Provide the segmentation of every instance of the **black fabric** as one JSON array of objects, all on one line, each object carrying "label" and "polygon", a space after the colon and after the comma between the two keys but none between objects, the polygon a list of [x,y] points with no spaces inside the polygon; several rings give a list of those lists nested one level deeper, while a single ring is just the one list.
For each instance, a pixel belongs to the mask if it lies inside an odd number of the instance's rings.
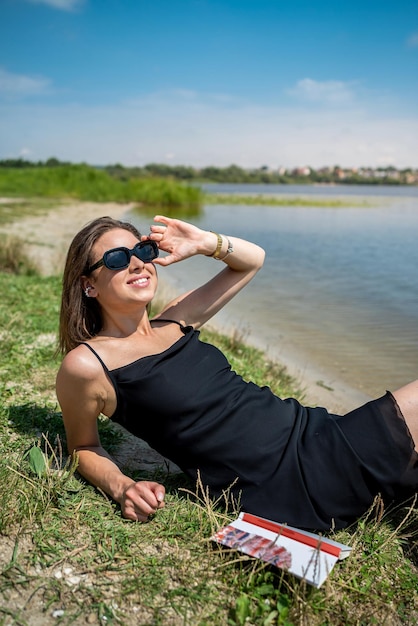
[{"label": "black fabric", "polygon": [[[215,347],[199,340],[199,332],[190,327],[182,327],[184,334],[174,345],[160,354],[144,357],[127,365],[110,371],[99,358],[116,391],[117,408],[111,419],[121,424],[133,434],[143,439],[164,456],[170,459],[195,480],[199,471],[203,483],[216,498],[233,483],[232,494],[245,511],[303,528],[322,530],[344,527],[368,509],[377,493],[382,492],[394,498],[399,483],[405,488],[402,494],[415,492],[418,487],[418,465],[411,438],[401,417],[397,416],[393,399],[388,395],[342,417],[329,414],[325,408],[306,408],[293,398],[283,400],[274,395],[268,387],[260,387],[245,381],[233,371],[223,354]],[[387,425],[392,410],[393,419],[403,423],[395,440]],[[383,407],[387,414],[386,420],[379,414]]]}]

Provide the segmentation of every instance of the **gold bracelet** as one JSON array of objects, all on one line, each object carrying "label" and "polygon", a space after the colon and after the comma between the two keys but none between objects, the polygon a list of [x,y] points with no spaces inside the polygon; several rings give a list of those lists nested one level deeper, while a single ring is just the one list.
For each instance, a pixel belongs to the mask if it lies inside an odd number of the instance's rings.
[{"label": "gold bracelet", "polygon": [[225,260],[227,256],[233,252],[234,252],[233,244],[232,243],[228,237],[226,237],[227,243],[227,250],[224,256],[217,260]]},{"label": "gold bracelet", "polygon": [[217,236],[217,245],[215,250],[212,254],[206,255],[213,258],[217,260],[219,260],[219,255],[221,251],[223,243],[223,237],[219,234],[213,231],[209,231],[211,232]]}]

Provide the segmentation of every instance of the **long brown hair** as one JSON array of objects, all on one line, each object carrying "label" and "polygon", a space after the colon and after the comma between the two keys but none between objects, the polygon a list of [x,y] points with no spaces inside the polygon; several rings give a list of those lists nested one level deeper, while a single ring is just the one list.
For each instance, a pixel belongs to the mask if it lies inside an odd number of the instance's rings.
[{"label": "long brown hair", "polygon": [[92,263],[92,249],[99,238],[105,233],[114,229],[123,229],[129,231],[140,240],[141,234],[132,224],[114,219],[106,216],[94,220],[89,223],[78,232],[71,243],[67,254],[63,276],[59,332],[59,349],[64,355],[81,343],[93,337],[101,330],[103,323],[101,308],[96,298],[87,298],[82,289],[81,277],[87,273],[87,269]]}]

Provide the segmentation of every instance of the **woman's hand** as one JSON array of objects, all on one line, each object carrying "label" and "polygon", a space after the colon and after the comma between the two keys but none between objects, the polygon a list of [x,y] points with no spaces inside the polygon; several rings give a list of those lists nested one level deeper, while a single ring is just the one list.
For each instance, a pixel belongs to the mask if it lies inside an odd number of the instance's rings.
[{"label": "woman's hand", "polygon": [[147,522],[149,515],[153,514],[159,509],[164,508],[165,486],[155,482],[141,481],[139,482],[132,482],[124,491],[120,503],[123,516],[128,519],[135,521]]},{"label": "woman's hand", "polygon": [[[170,301],[155,319],[166,318],[199,328],[214,315],[249,282],[263,265],[265,254],[264,250],[256,244],[233,236],[219,235],[222,241],[219,272],[206,283]],[[159,224],[153,224],[150,229],[150,238],[158,243],[160,249],[169,253],[166,257],[157,258],[153,263],[165,266],[199,254],[212,257],[217,249],[219,238],[214,232],[206,231],[186,222],[157,215],[154,219]],[[225,244],[231,245],[232,251],[228,251]]]},{"label": "woman's hand", "polygon": [[217,243],[217,236],[213,233],[201,229],[189,223],[179,220],[157,215],[154,219],[158,224],[151,225],[149,236],[142,239],[149,238],[158,243],[160,250],[170,253],[166,256],[157,258],[153,263],[165,266],[183,260],[198,254],[210,255],[215,251]]}]

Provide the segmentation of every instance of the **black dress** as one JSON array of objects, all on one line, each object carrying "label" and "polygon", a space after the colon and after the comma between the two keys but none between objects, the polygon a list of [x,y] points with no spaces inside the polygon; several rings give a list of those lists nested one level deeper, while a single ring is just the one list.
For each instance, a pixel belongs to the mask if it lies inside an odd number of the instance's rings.
[{"label": "black dress", "polygon": [[[232,370],[224,355],[215,347],[199,340],[199,332],[182,325],[183,337],[162,353],[141,358],[129,364],[110,371],[90,345],[86,344],[98,358],[116,391],[117,407],[111,418],[176,464],[195,480],[199,471],[203,485],[217,498],[232,485],[231,495],[244,511],[303,528],[321,530],[344,527],[365,512],[379,491],[389,498],[413,493],[418,488],[418,463],[411,438],[401,415],[393,417],[395,404],[390,394],[342,417],[329,414],[325,408],[306,408],[293,398],[281,400],[268,388],[246,382]],[[389,428],[384,417],[385,409],[389,415]]]}]

